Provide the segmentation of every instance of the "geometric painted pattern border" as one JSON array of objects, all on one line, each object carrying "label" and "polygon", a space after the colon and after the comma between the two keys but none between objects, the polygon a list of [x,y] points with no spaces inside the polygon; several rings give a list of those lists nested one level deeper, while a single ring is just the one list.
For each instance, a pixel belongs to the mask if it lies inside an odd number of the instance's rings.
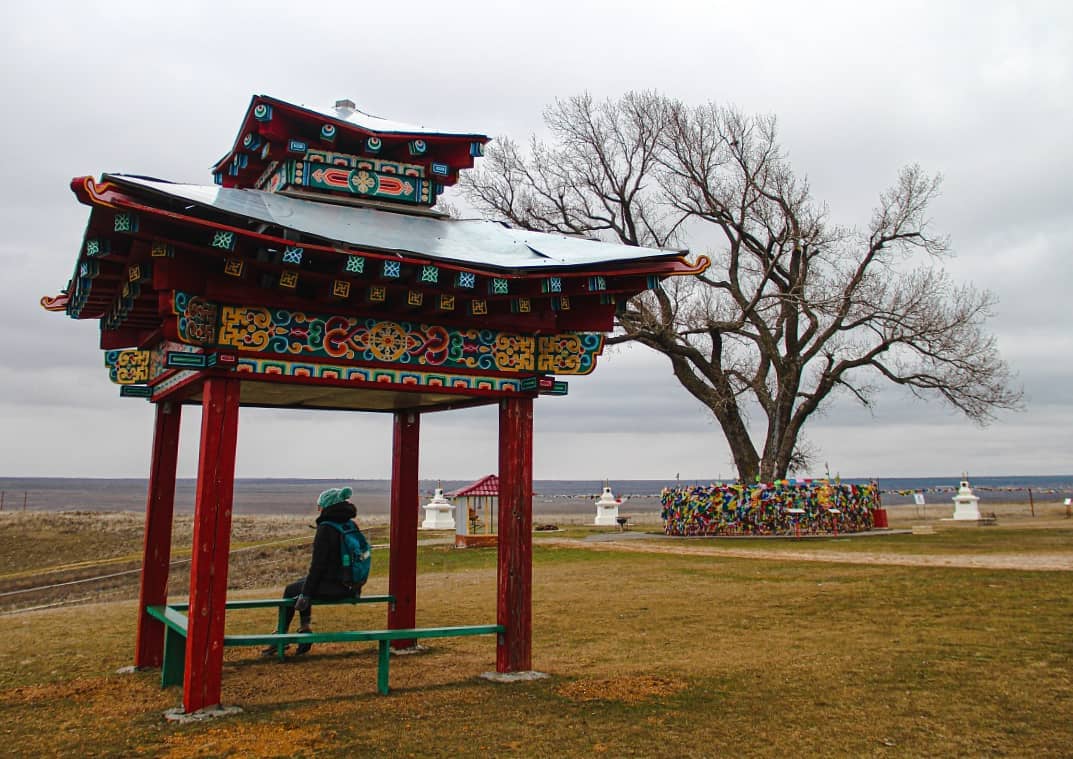
[{"label": "geometric painted pattern border", "polygon": [[361,367],[315,363],[291,362],[268,359],[259,359],[239,357],[235,371],[240,374],[258,374],[276,376],[339,380],[350,382],[380,383],[435,388],[447,388],[509,392],[522,392],[522,380],[518,378],[506,378],[436,372],[423,372],[410,370]]},{"label": "geometric painted pattern border", "polygon": [[179,371],[153,386],[152,387],[152,393],[154,398],[159,396],[167,392],[171,389],[190,379],[203,374],[201,371]]}]

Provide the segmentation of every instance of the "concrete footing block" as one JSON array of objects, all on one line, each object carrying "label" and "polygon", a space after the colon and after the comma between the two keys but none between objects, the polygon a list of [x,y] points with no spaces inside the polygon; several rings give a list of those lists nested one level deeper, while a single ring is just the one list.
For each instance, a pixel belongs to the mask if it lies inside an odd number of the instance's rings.
[{"label": "concrete footing block", "polygon": [[229,706],[215,705],[190,713],[183,712],[182,706],[167,710],[163,715],[166,721],[179,724],[185,724],[193,722],[201,722],[231,716],[242,713],[243,709],[237,706]]},{"label": "concrete footing block", "polygon": [[407,648],[399,649],[390,648],[390,654],[393,656],[404,656],[418,654],[428,651],[428,647],[418,644]]},{"label": "concrete footing block", "polygon": [[503,683],[509,683],[530,681],[548,678],[550,674],[537,671],[519,671],[517,672],[486,672],[481,674],[480,677],[492,682]]}]

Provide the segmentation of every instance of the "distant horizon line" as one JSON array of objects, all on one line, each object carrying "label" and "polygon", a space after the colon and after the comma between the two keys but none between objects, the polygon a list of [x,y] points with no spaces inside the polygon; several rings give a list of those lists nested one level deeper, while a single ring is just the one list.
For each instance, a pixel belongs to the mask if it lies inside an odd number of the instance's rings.
[{"label": "distant horizon line", "polygon": [[[1073,473],[1050,473],[1046,474],[1028,474],[882,475],[859,476],[847,475],[789,476],[784,479],[797,480],[820,480],[828,478],[846,480],[921,479],[979,479],[1040,478],[1073,479]],[[739,479],[732,477],[606,477],[590,478],[534,477],[532,481],[579,482],[599,482],[688,481],[725,482]],[[391,482],[391,477],[303,476],[237,476],[234,481],[267,480],[317,482]],[[54,475],[0,475],[0,480],[23,480],[40,479],[63,480],[98,480],[103,481],[126,480],[148,480],[148,475],[138,476],[120,475],[110,476]],[[419,481],[462,481],[477,480],[488,475],[452,477],[418,477]],[[197,476],[177,476],[177,481],[197,481]]]}]

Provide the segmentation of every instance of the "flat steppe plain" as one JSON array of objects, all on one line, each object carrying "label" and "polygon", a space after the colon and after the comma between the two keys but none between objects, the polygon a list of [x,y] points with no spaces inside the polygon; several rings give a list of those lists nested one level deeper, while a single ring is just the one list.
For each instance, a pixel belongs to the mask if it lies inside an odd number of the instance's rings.
[{"label": "flat steppe plain", "polygon": [[[560,498],[534,504],[534,523],[555,523],[562,531],[533,534],[533,665],[549,678],[504,686],[477,677],[495,667],[495,643],[481,638],[432,641],[426,652],[392,661],[391,696],[375,695],[375,646],[330,644],[282,664],[258,658],[254,649],[226,649],[222,701],[245,709],[236,718],[179,726],[164,722],[161,713],[179,703],[178,689],[160,690],[158,672],[115,673],[132,659],[143,521],[140,504],[124,512],[0,511],[0,742],[11,755],[42,756],[556,756],[1069,756],[1073,738],[1073,525],[1061,504],[1036,501],[1034,517],[1025,503],[980,505],[998,517],[995,527],[943,522],[951,506],[891,507],[892,533],[807,539],[671,539],[659,535],[658,501],[631,498],[622,509],[636,524],[629,532],[593,527],[591,501]],[[418,625],[477,624],[496,619],[496,550],[452,548],[448,532],[421,532],[418,559]],[[228,595],[266,598],[305,571],[311,537],[311,510],[298,514],[235,513]],[[387,513],[359,497],[360,520],[377,546],[368,593],[387,592]],[[192,516],[178,512],[174,522],[170,593],[181,600],[187,592]],[[320,630],[383,627],[382,608],[315,609],[314,623]],[[228,615],[229,632],[261,632],[272,628],[271,612]],[[911,534],[913,525],[931,526],[934,534]]]}]

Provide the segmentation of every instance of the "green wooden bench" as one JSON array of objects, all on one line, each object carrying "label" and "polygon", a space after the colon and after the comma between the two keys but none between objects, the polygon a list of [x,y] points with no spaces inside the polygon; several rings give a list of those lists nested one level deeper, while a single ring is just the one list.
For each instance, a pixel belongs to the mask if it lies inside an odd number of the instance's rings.
[{"label": "green wooden bench", "polygon": [[[280,657],[287,644],[374,641],[378,643],[377,691],[384,696],[389,692],[390,641],[403,640],[454,637],[503,633],[505,627],[497,624],[468,626],[354,631],[297,633],[281,633],[285,607],[293,605],[294,599],[246,600],[227,602],[226,609],[279,608],[279,625],[276,633],[224,635],[223,646],[277,646]],[[161,686],[182,685],[184,675],[188,604],[172,604],[164,606],[147,606],[147,613],[165,624],[165,631]],[[331,602],[315,602],[319,605],[370,603],[383,602],[394,603],[392,596],[365,596],[360,598]]]}]

